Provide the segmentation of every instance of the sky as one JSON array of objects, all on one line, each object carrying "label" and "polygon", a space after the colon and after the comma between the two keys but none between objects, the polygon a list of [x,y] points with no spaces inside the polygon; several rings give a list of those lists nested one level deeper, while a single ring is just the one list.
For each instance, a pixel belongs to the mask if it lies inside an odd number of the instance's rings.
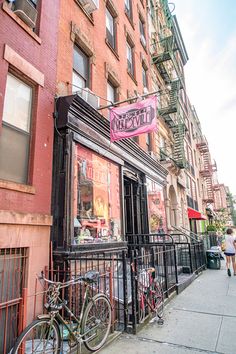
[{"label": "sky", "polygon": [[195,108],[202,127],[202,130],[208,141],[210,150],[212,157],[216,162],[218,170],[217,174],[219,183],[223,183],[230,188],[231,192],[236,195],[236,0],[169,0],[170,8],[173,9],[171,2],[175,4],[175,8],[172,14],[176,14],[189,59],[185,67],[186,90],[191,103]]}]

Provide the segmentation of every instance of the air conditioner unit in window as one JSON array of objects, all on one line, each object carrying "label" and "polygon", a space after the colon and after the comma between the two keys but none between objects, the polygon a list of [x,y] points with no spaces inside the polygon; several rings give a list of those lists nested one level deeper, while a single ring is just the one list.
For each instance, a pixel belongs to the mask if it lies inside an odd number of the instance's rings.
[{"label": "air conditioner unit in window", "polygon": [[30,1],[26,0],[15,0],[14,3],[14,13],[31,28],[35,28],[37,17],[37,11]]},{"label": "air conditioner unit in window", "polygon": [[99,9],[99,0],[79,0],[80,3],[83,7],[88,13],[91,13],[98,9]]},{"label": "air conditioner unit in window", "polygon": [[93,93],[89,88],[85,88],[85,89],[79,91],[77,94],[81,97],[89,104],[96,109],[100,106],[100,98]]}]

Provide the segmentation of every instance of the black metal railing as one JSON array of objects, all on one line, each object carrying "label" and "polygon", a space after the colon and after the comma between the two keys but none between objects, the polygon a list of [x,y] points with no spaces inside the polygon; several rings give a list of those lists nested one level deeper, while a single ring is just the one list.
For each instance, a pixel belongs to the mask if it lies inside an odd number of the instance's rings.
[{"label": "black metal railing", "polygon": [[[171,235],[160,232],[155,234],[139,234],[126,236],[127,246],[121,250],[116,249],[112,250],[107,249],[82,252],[70,252],[61,255],[57,254],[54,263],[58,269],[69,272],[68,274],[73,275],[83,274],[87,271],[93,269],[98,270],[102,276],[97,290],[106,293],[109,297],[113,307],[112,329],[122,331],[131,331],[135,334],[140,323],[138,307],[138,281],[140,273],[145,269],[150,267],[155,268],[155,275],[162,285],[165,299],[177,290],[180,278],[182,273],[186,278],[186,273],[197,273],[205,267],[205,263],[204,246],[203,241],[193,240],[183,233],[177,232]],[[78,296],[82,297],[82,289],[78,290]],[[146,314],[147,318],[151,314],[148,308]]]}]

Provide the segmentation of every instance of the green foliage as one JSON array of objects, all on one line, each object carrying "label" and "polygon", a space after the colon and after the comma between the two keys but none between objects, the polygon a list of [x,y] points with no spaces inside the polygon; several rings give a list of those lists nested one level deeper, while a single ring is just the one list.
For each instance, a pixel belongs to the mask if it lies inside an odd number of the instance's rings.
[{"label": "green foliage", "polygon": [[217,231],[217,229],[215,225],[214,224],[211,224],[207,225],[207,232],[210,232],[208,231],[212,232]]}]

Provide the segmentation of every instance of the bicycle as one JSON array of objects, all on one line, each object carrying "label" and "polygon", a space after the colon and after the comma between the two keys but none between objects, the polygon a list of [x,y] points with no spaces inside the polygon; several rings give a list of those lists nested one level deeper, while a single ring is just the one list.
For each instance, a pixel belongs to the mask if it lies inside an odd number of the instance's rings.
[{"label": "bicycle", "polygon": [[[111,325],[111,312],[112,310],[109,298],[104,294],[99,293],[91,297],[91,288],[98,280],[99,273],[95,271],[89,271],[83,276],[64,282],[56,282],[49,280],[42,276],[42,278],[48,285],[48,289],[46,292],[47,301],[44,305],[48,313],[39,315],[37,319],[27,326],[18,338],[12,351],[11,354],[48,353],[60,354],[63,346],[63,335],[60,328],[65,329],[68,334],[66,339],[70,348],[77,347],[83,343],[89,351],[95,351],[101,348],[107,339]],[[67,301],[61,299],[60,294],[60,290],[69,286],[82,283],[85,287],[85,291],[80,316],[76,316],[67,305]],[[69,323],[60,313],[63,308],[68,314],[70,319],[74,320]]]},{"label": "bicycle", "polygon": [[164,297],[163,290],[161,284],[155,276],[155,268],[147,268],[141,270],[139,274],[136,278],[137,281],[138,297],[139,320],[142,324],[146,316],[146,311],[148,307],[151,311],[151,312],[155,313],[158,318],[158,323],[163,325],[163,319],[162,319],[164,311]]}]

